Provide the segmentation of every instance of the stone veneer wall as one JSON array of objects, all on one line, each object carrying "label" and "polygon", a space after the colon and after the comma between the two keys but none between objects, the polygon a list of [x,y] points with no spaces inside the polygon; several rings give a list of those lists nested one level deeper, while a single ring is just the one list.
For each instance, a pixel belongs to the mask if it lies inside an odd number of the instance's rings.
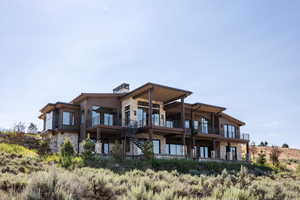
[{"label": "stone veneer wall", "polygon": [[[220,155],[221,159],[224,159],[225,161],[226,157],[226,150],[227,142],[221,142],[220,145]],[[230,145],[237,148],[237,160],[242,160],[242,149],[241,144],[235,143],[230,143]]]},{"label": "stone veneer wall", "polygon": [[49,139],[49,145],[52,153],[53,152],[59,152],[63,143],[65,139],[69,139],[70,141],[73,145],[75,151],[78,152],[78,134],[76,133],[58,133],[56,134],[48,134],[46,138]]}]

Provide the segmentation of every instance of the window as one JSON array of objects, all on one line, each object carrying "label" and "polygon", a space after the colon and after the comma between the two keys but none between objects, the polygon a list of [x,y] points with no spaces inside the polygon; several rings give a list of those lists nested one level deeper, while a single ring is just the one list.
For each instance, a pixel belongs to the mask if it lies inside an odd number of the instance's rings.
[{"label": "window", "polygon": [[160,125],[160,117],[159,110],[153,110],[152,119],[152,121],[153,125],[158,126]]},{"label": "window", "polygon": [[199,122],[197,121],[193,121],[194,125],[194,129],[198,129],[199,127]]},{"label": "window", "polygon": [[63,112],[63,125],[74,125],[74,117],[73,113],[69,112]]},{"label": "window", "polygon": [[151,141],[153,142],[153,153],[156,154],[160,154],[160,140],[155,140]]},{"label": "window", "polygon": [[231,138],[236,138],[236,127],[232,125],[224,125],[224,137]]},{"label": "window", "polygon": [[46,131],[47,130],[53,129],[53,112],[50,112],[46,114],[45,127]]},{"label": "window", "polygon": [[166,144],[166,154],[175,155],[183,155],[183,145],[177,144]]},{"label": "window", "polygon": [[130,111],[126,111],[125,114],[125,126],[128,126],[130,123]]},{"label": "window", "polygon": [[100,113],[95,111],[92,111],[92,126],[99,125],[100,123]]},{"label": "window", "polygon": [[202,133],[207,134],[208,132],[208,120],[204,118],[203,119],[202,117],[201,122]]},{"label": "window", "polygon": [[174,126],[174,122],[172,121],[166,121],[166,127],[171,128],[175,127]]},{"label": "window", "polygon": [[146,109],[142,108],[138,108],[137,117],[138,122],[139,126],[146,126],[147,122],[147,113]]},{"label": "window", "polygon": [[190,128],[190,121],[189,120],[185,120],[185,128]]},{"label": "window", "polygon": [[103,150],[102,152],[105,154],[108,154],[110,150],[109,147],[109,143],[103,143],[102,149],[103,147],[102,151]]},{"label": "window", "polygon": [[104,125],[112,126],[113,124],[113,114],[105,113],[104,114]]},{"label": "window", "polygon": [[199,157],[202,158],[208,158],[209,157],[208,152],[208,147],[201,146],[197,148],[198,154]]}]

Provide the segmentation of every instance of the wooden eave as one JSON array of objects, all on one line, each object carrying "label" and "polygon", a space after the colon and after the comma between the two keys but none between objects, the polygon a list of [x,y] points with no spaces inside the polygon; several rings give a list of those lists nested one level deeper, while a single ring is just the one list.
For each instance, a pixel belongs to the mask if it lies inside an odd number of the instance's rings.
[{"label": "wooden eave", "polygon": [[152,91],[152,99],[155,101],[160,101],[166,103],[179,99],[182,97],[186,97],[192,94],[192,92],[185,90],[170,87],[149,82],[134,90],[126,94],[119,99],[123,100],[131,97],[135,99],[138,98],[148,99],[148,92],[150,88]]},{"label": "wooden eave", "polygon": [[56,102],[58,103],[53,104],[55,103],[49,103],[40,110],[40,112],[43,114],[39,116],[39,118],[44,116],[42,115],[45,113],[47,113],[56,109],[57,108],[65,108],[77,110],[80,109],[80,106],[78,105],[68,103],[60,102]]}]

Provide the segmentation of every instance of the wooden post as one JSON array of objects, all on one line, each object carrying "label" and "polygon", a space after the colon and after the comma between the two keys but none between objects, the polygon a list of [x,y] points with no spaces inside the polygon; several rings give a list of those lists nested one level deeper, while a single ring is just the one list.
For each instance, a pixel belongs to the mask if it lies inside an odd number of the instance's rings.
[{"label": "wooden post", "polygon": [[249,142],[247,142],[246,145],[246,161],[250,161],[250,157],[249,148]]},{"label": "wooden post", "polygon": [[215,115],[213,112],[211,118],[212,116],[212,133],[215,134]]},{"label": "wooden post", "polygon": [[183,138],[182,136],[183,144],[183,151],[185,158],[186,156],[186,141],[185,139],[186,135],[185,120],[185,113],[184,98],[186,97],[181,97],[181,124],[184,131],[183,132]]},{"label": "wooden post", "polygon": [[148,119],[149,135],[149,140],[152,141],[153,134],[152,123],[152,115],[153,111],[152,106],[153,108],[152,101],[152,90],[154,89],[150,88],[148,91],[148,101],[149,105],[148,110]]}]

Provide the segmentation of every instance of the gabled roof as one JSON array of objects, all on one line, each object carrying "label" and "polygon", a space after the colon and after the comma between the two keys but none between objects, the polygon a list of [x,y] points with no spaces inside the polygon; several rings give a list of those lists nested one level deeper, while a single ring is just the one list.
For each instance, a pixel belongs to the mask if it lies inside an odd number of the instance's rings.
[{"label": "gabled roof", "polygon": [[165,103],[168,103],[176,100],[182,97],[185,97],[191,95],[192,93],[191,91],[185,90],[180,89],[162,85],[154,83],[149,82],[139,87],[128,93],[124,94],[121,98],[122,99],[133,97],[131,98],[143,98],[147,99],[148,97],[148,93],[149,89],[152,89],[152,95],[153,95],[152,99],[157,101],[161,101]]},{"label": "gabled roof", "polygon": [[235,118],[225,113],[221,113],[220,115],[225,118],[238,124],[238,125],[242,126],[246,125],[246,123]]},{"label": "gabled roof", "polygon": [[73,99],[70,103],[75,104],[76,104],[87,98],[93,98],[110,97],[119,97],[124,96],[124,94],[112,93],[81,93],[80,95]]}]

